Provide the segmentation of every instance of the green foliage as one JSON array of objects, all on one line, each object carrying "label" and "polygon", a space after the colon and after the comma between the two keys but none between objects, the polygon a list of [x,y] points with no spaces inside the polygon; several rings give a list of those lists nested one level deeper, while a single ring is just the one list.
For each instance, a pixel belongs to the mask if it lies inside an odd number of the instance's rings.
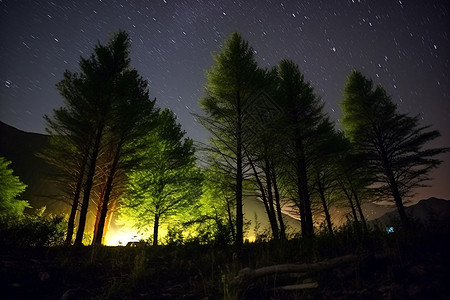
[{"label": "green foliage", "polygon": [[152,128],[156,116],[155,101],[150,100],[146,82],[130,64],[129,51],[132,44],[126,31],[120,31],[112,35],[107,45],[97,44],[90,58],[80,58],[80,70],[77,74],[67,70],[63,79],[55,86],[63,97],[65,106],[55,109],[51,117],[45,116],[48,132],[52,135],[50,148],[44,150],[41,156],[60,170],[60,184],[72,204],[67,241],[70,243],[79,202],[81,207],[76,243],[80,244],[83,239],[85,224],[93,187],[103,189],[101,199],[97,199],[101,212],[96,223],[95,233],[96,243],[101,243],[103,235],[106,231],[105,222],[110,202],[116,201],[124,186],[124,171],[136,165],[135,157],[137,149],[130,146]]},{"label": "green foliage", "polygon": [[192,140],[183,138],[184,133],[176,122],[174,114],[168,110],[164,110],[160,113],[158,125],[155,130],[149,132],[139,143],[147,146],[140,154],[140,164],[127,174],[129,182],[120,212],[120,218],[121,222],[137,229],[142,232],[148,231],[151,227],[152,221],[155,234],[159,225],[159,218],[167,218],[175,214],[179,214],[193,204],[200,197],[202,190],[202,175],[200,170],[195,164],[194,150]]},{"label": "green foliage", "polygon": [[20,181],[19,177],[13,175],[13,170],[8,167],[11,163],[11,162],[0,156],[0,218],[1,220],[5,219],[21,217],[25,208],[30,208],[28,201],[22,200],[18,200],[17,197],[25,190],[27,186]]},{"label": "green foliage", "polygon": [[202,208],[203,216],[209,216],[209,229],[214,237],[214,241],[218,243],[225,244],[231,243],[235,237],[235,232],[234,228],[235,224],[235,209],[236,205],[235,194],[235,182],[221,170],[218,166],[214,164],[214,159],[212,159],[209,167],[203,170],[204,177],[203,188],[203,193],[200,201]]},{"label": "green foliage", "polygon": [[374,87],[372,80],[366,79],[359,71],[355,71],[350,74],[344,92],[345,99],[341,104],[344,115],[342,121],[346,134],[353,144],[356,152],[364,155],[366,166],[374,175],[373,179],[377,186],[377,191],[380,197],[392,196],[401,198],[411,196],[414,188],[422,186],[424,181],[429,179],[428,174],[430,170],[437,167],[442,161],[434,157],[449,150],[449,148],[425,148],[430,142],[441,136],[437,130],[429,130],[430,126],[421,126],[419,116],[412,117],[398,112],[397,107],[381,86]]},{"label": "green foliage", "polygon": [[325,149],[324,143],[332,130],[332,125],[323,109],[325,105],[315,93],[313,88],[309,82],[305,81],[304,76],[300,71],[298,65],[289,60],[282,60],[279,64],[277,70],[277,81],[276,98],[282,110],[282,117],[278,126],[280,132],[283,148],[282,152],[284,159],[279,167],[282,171],[282,177],[280,181],[300,211],[302,228],[302,234],[310,237],[313,233],[313,223],[311,207],[311,196],[310,185],[312,181],[311,176],[311,167],[314,162],[321,159],[320,150]]},{"label": "green foliage", "polygon": [[[243,108],[247,102],[251,101],[256,94],[260,91],[262,75],[265,73],[260,70],[254,57],[254,52],[248,42],[244,40],[240,34],[235,32],[228,39],[222,47],[222,51],[214,56],[215,66],[207,72],[207,78],[206,91],[209,96],[201,100],[201,107],[213,118],[219,122],[238,117],[239,110]],[[230,123],[229,126],[234,126]]]},{"label": "green foliage", "polygon": [[58,246],[63,244],[64,240],[67,223],[63,216],[59,216],[45,215],[45,206],[31,215],[28,215],[19,219],[0,220],[0,245],[11,247],[42,246]]},{"label": "green foliage", "polygon": [[240,34],[235,32],[228,39],[223,46],[221,52],[214,56],[215,66],[207,72],[207,82],[205,88],[207,96],[200,101],[200,105],[206,116],[197,116],[202,124],[212,135],[209,146],[205,149],[214,156],[216,160],[215,164],[218,169],[223,171],[224,176],[227,176],[234,181],[234,192],[236,220],[235,241],[238,245],[243,243],[243,213],[242,209],[243,185],[245,174],[248,170],[245,162],[244,149],[250,138],[249,133],[243,129],[250,120],[246,109],[265,84],[263,79],[265,71],[259,69],[255,59],[253,50]]}]

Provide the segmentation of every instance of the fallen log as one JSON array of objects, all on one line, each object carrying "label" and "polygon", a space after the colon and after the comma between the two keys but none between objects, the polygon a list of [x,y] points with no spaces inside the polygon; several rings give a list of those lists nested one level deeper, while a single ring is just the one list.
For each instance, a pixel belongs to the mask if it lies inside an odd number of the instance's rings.
[{"label": "fallen log", "polygon": [[310,283],[304,283],[292,285],[282,286],[275,289],[276,290],[282,290],[287,291],[298,290],[309,289],[318,288],[319,284],[316,282],[312,282]]},{"label": "fallen log", "polygon": [[233,281],[236,285],[240,286],[244,285],[250,281],[266,276],[270,276],[288,273],[302,273],[302,275],[306,275],[309,273],[322,271],[327,269],[331,269],[341,265],[357,261],[359,258],[359,256],[353,255],[347,255],[345,256],[337,257],[332,259],[319,262],[315,263],[297,264],[283,264],[264,267],[257,269],[245,268],[239,271],[238,276],[235,277]]}]

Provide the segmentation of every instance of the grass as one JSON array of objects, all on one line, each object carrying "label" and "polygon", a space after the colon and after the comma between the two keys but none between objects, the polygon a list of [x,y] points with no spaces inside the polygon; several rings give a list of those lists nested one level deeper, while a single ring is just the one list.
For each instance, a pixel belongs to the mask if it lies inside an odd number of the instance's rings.
[{"label": "grass", "polygon": [[[177,246],[165,246],[138,248],[95,246],[83,247],[32,247],[10,248],[6,245],[0,250],[1,266],[1,289],[16,299],[40,298],[45,299],[58,299],[69,290],[83,295],[87,299],[266,299],[299,299],[306,296],[311,299],[336,298],[348,299],[355,298],[366,299],[412,298],[421,299],[421,294],[430,293],[437,299],[445,299],[450,293],[444,282],[444,278],[448,278],[450,245],[448,228],[417,228],[411,232],[400,231],[389,234],[376,228],[364,233],[357,225],[348,225],[341,228],[333,235],[319,232],[313,240],[294,239],[286,241],[252,243],[246,244],[238,251],[231,246],[204,245],[193,243]],[[242,268],[256,269],[265,266],[288,263],[312,263],[348,254],[355,254],[361,257],[357,263],[295,279],[295,283],[318,282],[320,288],[287,292],[276,290],[276,286],[293,280],[288,276],[263,277],[242,288],[235,284],[234,279]]]}]

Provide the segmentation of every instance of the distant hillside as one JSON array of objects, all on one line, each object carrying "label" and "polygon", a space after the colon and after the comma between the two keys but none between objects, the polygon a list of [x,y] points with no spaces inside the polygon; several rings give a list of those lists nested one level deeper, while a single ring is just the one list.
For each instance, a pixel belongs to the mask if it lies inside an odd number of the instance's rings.
[{"label": "distant hillside", "polygon": [[48,136],[41,134],[23,132],[0,121],[0,155],[13,163],[9,166],[14,170],[14,175],[19,176],[20,180],[28,185],[26,191],[22,194],[21,199],[28,200],[32,207],[39,208],[45,205],[48,210],[53,212],[60,211],[68,211],[68,206],[60,201],[61,196],[61,192],[54,183],[49,180],[49,176],[56,174],[56,170],[35,155],[38,152],[46,146],[48,142]]},{"label": "distant hillside", "polygon": [[[450,219],[450,200],[439,199],[432,197],[425,200],[420,200],[417,204],[405,207],[405,211],[408,216],[414,219],[418,220],[424,224],[435,223],[448,223]],[[376,219],[371,222],[378,222],[387,225],[391,224],[394,219],[400,218],[396,209],[391,211]]]}]

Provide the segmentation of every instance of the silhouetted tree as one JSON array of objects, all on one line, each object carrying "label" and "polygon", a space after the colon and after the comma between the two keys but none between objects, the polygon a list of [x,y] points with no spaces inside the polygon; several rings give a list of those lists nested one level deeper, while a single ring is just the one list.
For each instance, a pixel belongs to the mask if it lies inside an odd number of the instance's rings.
[{"label": "silhouetted tree", "polygon": [[255,189],[259,190],[258,196],[263,202],[268,218],[272,233],[274,239],[286,239],[285,228],[281,210],[281,197],[278,183],[280,159],[280,154],[283,148],[283,141],[280,137],[280,127],[281,109],[276,101],[275,94],[277,79],[277,74],[275,69],[266,72],[264,78],[263,91],[246,107],[246,114],[249,115],[250,122],[245,123],[245,131],[250,132],[252,137],[247,141],[244,152],[252,171],[252,175],[251,179],[255,182]]},{"label": "silhouetted tree", "polygon": [[373,174],[377,192],[380,197],[392,197],[396,205],[402,224],[407,228],[409,224],[403,205],[404,199],[412,195],[413,188],[423,186],[423,182],[429,178],[428,174],[430,170],[438,166],[442,162],[434,156],[449,151],[449,148],[425,148],[426,144],[440,136],[438,130],[429,130],[430,126],[421,126],[418,116],[413,117],[400,113],[390,97],[380,85],[374,88],[372,80],[366,79],[359,71],[353,71],[348,78],[344,93],[345,98],[341,104],[344,115],[342,121],[346,134],[354,145],[356,152],[364,155],[366,166]]},{"label": "silhouetted tree", "polygon": [[284,167],[289,173],[285,178],[284,183],[295,188],[295,200],[300,212],[302,230],[302,234],[306,237],[312,236],[314,232],[311,206],[310,191],[308,174],[310,167],[309,165],[315,156],[315,140],[319,140],[321,135],[323,135],[327,128],[324,124],[329,123],[328,119],[323,110],[323,104],[318,96],[316,96],[311,85],[305,81],[298,67],[294,62],[287,60],[282,60],[277,69],[277,96],[278,102],[282,108],[284,117],[280,133],[284,135],[283,140],[284,149],[283,153],[286,163]]},{"label": "silhouetted tree", "polygon": [[236,208],[235,189],[235,179],[228,175],[228,169],[224,169],[222,164],[219,159],[217,159],[218,154],[210,152],[208,154],[207,169],[203,170],[204,176],[204,182],[203,186],[204,188],[203,197],[207,197],[209,202],[214,202],[213,207],[216,207],[216,216],[220,217],[224,215],[223,219],[227,221],[217,220],[220,222],[218,226],[224,227],[219,229],[223,239],[227,239],[226,235],[229,233],[231,242],[236,240],[235,222],[235,212]]},{"label": "silhouetted tree", "polygon": [[[74,193],[66,243],[71,241],[76,213],[82,198],[78,227],[75,244],[80,245],[83,239],[91,194],[96,178],[103,181],[103,191],[99,200],[101,204],[101,211],[96,232],[96,238],[95,242],[100,243],[103,235],[103,230],[114,178],[118,171],[122,166],[122,160],[126,143],[138,136],[137,132],[146,126],[145,120],[151,116],[154,103],[148,99],[147,84],[130,65],[129,53],[130,43],[127,32],[121,31],[113,35],[106,46],[99,44],[95,47],[94,53],[88,59],[80,58],[80,73],[65,72],[63,80],[57,84],[58,91],[64,98],[65,106],[54,110],[53,117],[45,116],[48,131],[52,136],[54,153],[60,153],[51,162],[67,172],[72,172],[73,188]],[[105,154],[106,160],[103,174],[99,174],[99,169],[98,159],[101,154]],[[68,171],[68,166],[73,169]]]},{"label": "silhouetted tree", "polygon": [[333,225],[331,220],[330,207],[331,204],[336,202],[336,192],[338,189],[338,180],[339,176],[336,170],[340,164],[340,158],[347,150],[346,145],[342,139],[342,135],[335,131],[331,123],[324,122],[322,125],[324,128],[320,130],[323,134],[317,136],[317,139],[313,141],[315,145],[315,156],[310,165],[311,187],[312,198],[318,198],[324,214],[327,228],[330,234],[333,234]]},{"label": "silhouetted tree", "polygon": [[133,163],[130,164],[129,154],[137,150],[128,145],[135,140],[141,138],[152,128],[155,118],[154,105],[154,101],[150,101],[147,88],[147,82],[138,74],[136,70],[127,70],[117,79],[115,99],[112,110],[111,117],[108,122],[111,124],[106,135],[106,141],[109,145],[110,158],[108,164],[106,181],[104,194],[101,200],[101,211],[94,235],[94,243],[101,244],[103,240],[106,219],[114,182],[117,172],[127,167],[132,167]]},{"label": "silhouetted tree", "polygon": [[234,178],[235,182],[236,214],[236,245],[240,246],[243,242],[243,183],[245,175],[249,170],[245,161],[244,150],[245,144],[250,137],[245,130],[245,123],[248,119],[245,108],[260,91],[264,72],[258,68],[253,49],[249,45],[247,41],[243,40],[239,33],[233,33],[225,43],[221,52],[214,56],[215,66],[208,71],[206,89],[207,96],[199,102],[207,116],[197,116],[204,127],[211,132],[213,140],[208,149],[220,155],[223,166],[229,170],[228,174]]},{"label": "silhouetted tree", "polygon": [[89,156],[91,149],[93,138],[91,130],[91,120],[92,116],[89,113],[88,104],[82,93],[83,87],[83,80],[79,75],[66,71],[64,74],[64,85],[58,83],[57,87],[61,95],[64,97],[66,106],[60,108],[54,109],[52,118],[46,115],[44,117],[46,124],[46,130],[50,135],[50,143],[49,147],[42,150],[38,155],[49,163],[57,167],[59,171],[56,175],[62,188],[67,193],[68,202],[71,202],[71,211],[69,217],[65,243],[71,245],[75,224],[76,215],[79,209],[80,199],[83,188]]},{"label": "silhouetted tree", "polygon": [[363,228],[367,231],[367,226],[365,217],[362,210],[362,200],[370,198],[372,202],[376,201],[368,188],[373,182],[373,177],[370,171],[365,167],[366,165],[363,155],[354,151],[353,146],[345,136],[341,135],[341,142],[345,150],[337,154],[335,173],[339,187],[339,192],[336,194],[340,194],[346,198],[350,207],[353,218],[356,223],[362,223]]}]

